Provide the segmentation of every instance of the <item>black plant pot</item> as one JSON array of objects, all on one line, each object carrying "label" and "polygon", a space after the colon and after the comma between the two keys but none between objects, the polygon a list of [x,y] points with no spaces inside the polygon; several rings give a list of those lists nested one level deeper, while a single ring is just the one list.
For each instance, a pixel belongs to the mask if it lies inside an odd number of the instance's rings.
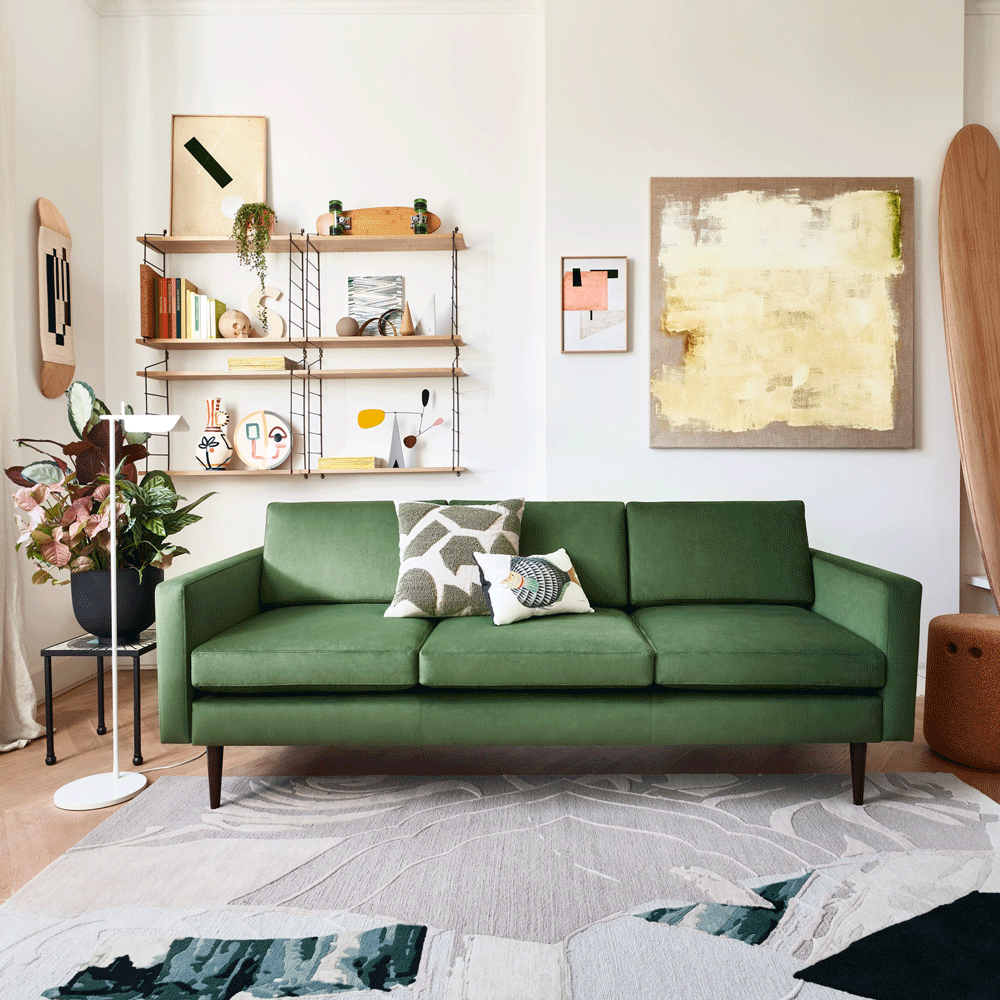
[{"label": "black plant pot", "polygon": [[[145,568],[140,582],[138,570],[131,568],[117,570],[117,609],[119,642],[135,641],[143,630],[149,627],[155,620],[155,588],[164,578],[163,569]],[[84,630],[101,638],[110,640],[112,631],[111,622],[110,570],[71,573],[71,591],[74,616]]]}]

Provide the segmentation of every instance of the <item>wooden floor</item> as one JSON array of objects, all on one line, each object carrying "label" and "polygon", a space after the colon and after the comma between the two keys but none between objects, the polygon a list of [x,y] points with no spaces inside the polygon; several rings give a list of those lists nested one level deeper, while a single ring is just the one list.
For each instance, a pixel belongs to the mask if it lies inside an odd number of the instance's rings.
[{"label": "wooden floor", "polygon": [[[237,747],[226,748],[224,775],[564,773],[850,773],[848,745],[819,744],[764,747],[660,747],[368,749]],[[76,778],[111,770],[111,735],[98,736],[94,681],[59,696],[54,705],[56,765],[46,767],[44,736],[22,750],[0,756],[0,900],[5,899],[121,806],[83,812],[67,812],[54,807],[51,795],[61,785]],[[866,768],[870,772],[950,772],[1000,803],[1000,774],[955,765],[931,751],[922,738],[923,698],[917,698],[915,741],[870,744]],[[205,758],[183,763],[200,752],[198,747],[159,744],[155,672],[141,672],[143,769],[181,764],[166,771],[153,771],[146,776],[152,782],[165,774],[206,775]],[[132,769],[131,670],[119,671],[121,762],[123,769]],[[110,677],[105,677],[106,699],[110,714]],[[207,777],[203,793],[207,808]]]}]

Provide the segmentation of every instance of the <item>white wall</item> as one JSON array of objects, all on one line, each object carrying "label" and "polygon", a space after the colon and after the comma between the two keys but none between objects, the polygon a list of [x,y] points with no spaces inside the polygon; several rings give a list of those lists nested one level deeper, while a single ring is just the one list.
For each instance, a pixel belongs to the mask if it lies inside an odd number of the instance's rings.
[{"label": "white wall", "polygon": [[[96,53],[96,18],[82,0],[59,0],[61,20],[49,5],[19,4],[19,69],[18,165],[24,288],[33,289],[34,246],[29,214],[40,193],[59,204],[74,231],[76,268],[103,265],[103,362],[100,330],[78,320],[78,359],[87,343],[107,402],[143,402],[136,370],[159,356],[136,345],[138,234],[169,225],[171,113],[267,114],[269,121],[269,196],[283,230],[311,227],[331,196],[359,205],[401,203],[423,194],[446,226],[459,225],[471,249],[460,255],[460,317],[463,337],[463,457],[469,476],[268,481],[183,479],[188,496],[220,490],[205,506],[206,519],[179,538],[194,551],[176,564],[181,572],[259,542],[267,501],[361,497],[427,497],[804,498],[813,545],[911,574],[924,583],[924,620],[957,608],[959,569],[958,458],[944,354],[936,254],[937,185],[947,143],[963,122],[963,0],[919,4],[908,0],[687,0],[609,5],[596,0],[409,5],[388,15],[391,5],[320,4],[334,13],[238,14],[104,17]],[[913,175],[916,179],[915,449],[908,451],[661,450],[648,448],[649,177],[733,175]],[[631,264],[631,352],[623,357],[559,355],[558,265],[563,255],[626,254]],[[447,323],[448,256],[324,256],[324,311],[328,324],[344,311],[347,273],[404,273],[415,308],[434,291],[441,325]],[[328,453],[384,451],[351,425],[360,406],[408,407],[422,383],[327,383]],[[222,257],[173,257],[168,267],[240,308],[254,279]],[[60,403],[32,398],[36,358],[20,354],[26,433],[47,413],[44,437],[65,434]],[[53,113],[50,76],[32,56],[43,28],[54,37],[75,84]],[[172,402],[196,425],[210,386],[178,387]],[[236,417],[269,395],[216,385]],[[52,134],[73,139],[72,171],[45,161]],[[447,463],[448,434],[426,438],[421,464]],[[51,610],[71,622],[63,591],[29,613],[34,622]],[[193,434],[177,441],[177,466],[192,467]],[[121,2],[111,12],[166,11],[166,4]],[[327,365],[380,365],[386,359],[336,355]],[[435,411],[448,416],[448,392],[435,382]],[[411,351],[391,363],[431,364],[430,355]],[[30,330],[30,293],[17,305],[20,325]],[[286,284],[286,258],[274,256],[273,283]],[[59,116],[60,128],[45,127],[42,111]],[[99,276],[90,287],[101,313]],[[987,53],[984,74],[998,87]],[[191,0],[188,11],[213,9]]]},{"label": "white wall", "polygon": [[[100,145],[102,118],[100,63],[100,18],[85,0],[50,0],[44,3],[15,3],[14,38],[16,67],[15,158],[16,263],[14,312],[16,326],[20,416],[19,436],[68,442],[73,436],[66,418],[65,400],[44,398],[38,384],[41,362],[38,329],[37,256],[38,220],[36,202],[45,196],[60,210],[72,234],[73,328],[77,378],[89,382],[100,396],[104,392],[103,173]],[[33,586],[29,581],[35,565],[21,560],[25,616],[24,634],[29,663],[38,692],[42,692],[40,648],[80,632],[71,611],[69,587]],[[71,686],[93,671],[94,662],[69,659],[52,663],[56,690]],[[26,447],[24,460],[37,455]]]},{"label": "white wall", "polygon": [[[180,536],[193,553],[177,563],[178,572],[261,543],[265,506],[271,500],[543,495],[544,360],[540,337],[543,143],[540,16],[534,3],[475,4],[468,14],[129,17],[104,20],[107,383],[111,398],[142,402],[136,370],[158,357],[136,344],[138,234],[164,229],[169,222],[171,114],[264,114],[269,122],[269,195],[281,231],[312,230],[333,196],[353,206],[408,204],[421,195],[442,219],[442,229],[459,226],[470,249],[459,255],[460,332],[469,345],[462,350],[462,463],[475,471],[471,476],[427,475],[403,478],[347,477],[249,481],[204,477],[176,482],[191,499],[212,488],[221,493],[204,505],[205,519]],[[360,408],[418,409],[423,386],[434,391],[429,416],[451,416],[449,381],[326,382],[326,454],[387,454],[391,425],[361,432],[355,419]],[[322,259],[324,333],[332,336],[335,320],[346,313],[346,275],[403,273],[414,313],[436,295],[439,333],[447,332],[451,284],[450,253],[326,255]],[[234,422],[263,403],[288,412],[288,389],[244,383],[200,383],[172,386],[171,407],[185,413],[196,432],[202,430],[205,396],[221,394]],[[173,256],[167,274],[185,277],[243,311],[255,278],[226,256]],[[325,367],[448,366],[450,352],[413,350],[397,352],[327,352]],[[420,465],[450,465],[450,428],[439,428],[421,439]],[[176,438],[177,468],[194,468],[195,432]],[[288,256],[271,257],[273,283],[287,289]],[[193,367],[190,356],[174,351],[171,368]],[[223,353],[195,366],[226,366]]]},{"label": "white wall", "polygon": [[[924,584],[922,634],[930,617],[956,609],[958,600],[958,458],[944,348],[936,248],[937,191],[945,150],[962,123],[963,0],[920,4],[902,0],[772,0],[608,5],[596,0],[546,0],[546,210],[547,492],[550,497],[594,496],[633,499],[803,498],[811,541],[814,546],[913,576]],[[915,449],[902,451],[822,450],[670,450],[649,448],[649,181],[652,176],[900,176],[915,176],[916,295],[915,312]],[[564,356],[559,353],[559,256],[624,254],[630,258],[630,354]]]}]

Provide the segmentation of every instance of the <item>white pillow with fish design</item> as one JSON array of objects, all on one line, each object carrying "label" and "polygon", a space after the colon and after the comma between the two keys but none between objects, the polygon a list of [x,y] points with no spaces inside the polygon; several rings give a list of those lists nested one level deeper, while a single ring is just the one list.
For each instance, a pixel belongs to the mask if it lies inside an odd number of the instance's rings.
[{"label": "white pillow with fish design", "polygon": [[528,618],[567,613],[589,613],[593,610],[582,588],[569,556],[563,548],[547,555],[514,556],[474,552],[474,557],[479,565],[483,591],[494,625],[504,625]]}]

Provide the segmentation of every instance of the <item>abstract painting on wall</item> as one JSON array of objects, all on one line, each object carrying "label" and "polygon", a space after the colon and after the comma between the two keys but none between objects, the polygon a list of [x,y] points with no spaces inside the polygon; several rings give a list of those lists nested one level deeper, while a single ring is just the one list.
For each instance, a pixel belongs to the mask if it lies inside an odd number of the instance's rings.
[{"label": "abstract painting on wall", "polygon": [[651,240],[650,443],[651,447],[913,448],[913,178],[651,178]]},{"label": "abstract painting on wall", "polygon": [[562,353],[623,352],[628,351],[627,318],[627,257],[563,257],[561,268],[562,293]]},{"label": "abstract painting on wall", "polygon": [[230,237],[236,212],[242,204],[266,201],[267,117],[256,116],[172,115],[171,235]]}]

